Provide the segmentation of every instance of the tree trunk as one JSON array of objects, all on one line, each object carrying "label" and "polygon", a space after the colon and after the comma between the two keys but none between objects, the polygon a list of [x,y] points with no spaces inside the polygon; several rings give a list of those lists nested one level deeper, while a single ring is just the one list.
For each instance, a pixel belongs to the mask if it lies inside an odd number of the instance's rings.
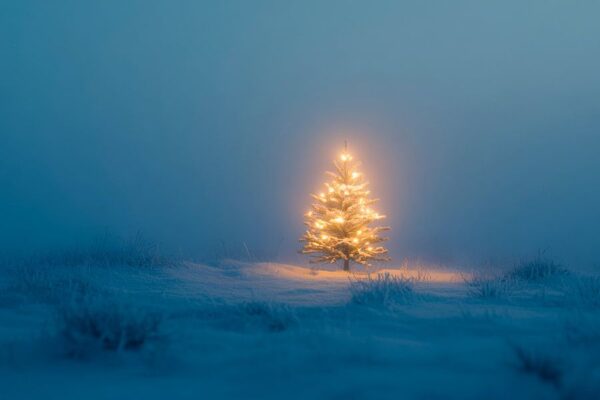
[{"label": "tree trunk", "polygon": [[344,262],[343,270],[349,272],[350,270],[349,263],[349,259],[345,259]]}]

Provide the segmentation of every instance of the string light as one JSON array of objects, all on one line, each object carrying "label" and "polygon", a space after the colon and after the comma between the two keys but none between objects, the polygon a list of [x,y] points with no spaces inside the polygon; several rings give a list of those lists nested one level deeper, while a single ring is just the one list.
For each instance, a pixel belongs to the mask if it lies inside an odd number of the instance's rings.
[{"label": "string light", "polygon": [[317,201],[306,215],[306,223],[308,230],[301,240],[305,243],[302,252],[311,254],[315,262],[333,263],[339,260],[344,260],[344,270],[349,270],[350,261],[368,266],[373,261],[382,261],[390,259],[386,256],[387,250],[381,246],[373,247],[369,242],[379,243],[387,238],[379,236],[379,232],[389,229],[384,227],[379,227],[374,230],[369,228],[370,224],[385,217],[368,207],[376,201],[369,198],[370,191],[366,189],[367,183],[362,180],[356,181],[364,175],[357,168],[358,164],[352,160],[352,156],[345,151],[338,156],[342,163],[336,163],[337,172],[332,174],[334,178],[329,182],[325,184],[325,191],[318,194]]}]

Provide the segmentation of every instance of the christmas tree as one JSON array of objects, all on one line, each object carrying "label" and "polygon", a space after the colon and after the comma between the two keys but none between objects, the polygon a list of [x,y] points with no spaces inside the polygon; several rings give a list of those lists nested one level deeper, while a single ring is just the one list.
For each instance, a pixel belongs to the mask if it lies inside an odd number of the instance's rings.
[{"label": "christmas tree", "polygon": [[343,259],[344,270],[349,271],[351,261],[370,267],[370,261],[388,261],[387,250],[378,244],[388,239],[380,236],[381,232],[390,229],[386,227],[379,227],[369,226],[375,222],[386,217],[378,213],[370,207],[378,200],[369,198],[370,192],[367,188],[368,184],[362,173],[357,170],[361,163],[355,162],[345,146],[345,150],[334,163],[336,171],[326,173],[332,178],[330,182],[325,183],[326,190],[318,194],[311,194],[316,202],[312,204],[311,210],[305,214],[305,224],[308,228],[300,241],[305,243],[301,253],[311,254],[311,263],[333,263]]}]

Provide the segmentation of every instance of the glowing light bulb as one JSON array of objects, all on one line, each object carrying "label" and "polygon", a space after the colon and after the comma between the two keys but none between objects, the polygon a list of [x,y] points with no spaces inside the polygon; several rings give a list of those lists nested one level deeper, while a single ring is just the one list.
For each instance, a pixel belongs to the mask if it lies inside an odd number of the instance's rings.
[{"label": "glowing light bulb", "polygon": [[357,243],[360,241],[356,238],[355,238],[351,241],[356,244]]},{"label": "glowing light bulb", "polygon": [[322,192],[318,195],[322,198],[326,197],[324,196],[326,195]]},{"label": "glowing light bulb", "polygon": [[328,193],[333,193],[334,191],[335,190],[331,187],[329,187],[328,191],[330,192]]},{"label": "glowing light bulb", "polygon": [[370,252],[371,250],[372,252],[373,248],[372,246],[368,246],[367,248]]},{"label": "glowing light bulb", "polygon": [[324,240],[328,239],[328,235],[324,234],[320,236],[322,237],[321,238]]},{"label": "glowing light bulb", "polygon": [[353,180],[354,179],[355,179],[359,177],[360,175],[360,173],[356,172],[352,172],[351,176]]},{"label": "glowing light bulb", "polygon": [[346,220],[344,218],[340,216],[341,217],[336,217],[333,221],[337,223],[342,223]]},{"label": "glowing light bulb", "polygon": [[362,230],[358,230],[357,232],[357,236],[358,235],[362,234]]},{"label": "glowing light bulb", "polygon": [[311,217],[313,214],[313,212],[312,211],[308,211],[307,214],[307,216]]},{"label": "glowing light bulb", "polygon": [[345,161],[349,161],[351,158],[349,154],[344,153],[340,155],[340,159],[345,162]]},{"label": "glowing light bulb", "polygon": [[315,227],[319,229],[323,229],[324,225],[324,224],[320,222],[316,222],[315,225]]}]

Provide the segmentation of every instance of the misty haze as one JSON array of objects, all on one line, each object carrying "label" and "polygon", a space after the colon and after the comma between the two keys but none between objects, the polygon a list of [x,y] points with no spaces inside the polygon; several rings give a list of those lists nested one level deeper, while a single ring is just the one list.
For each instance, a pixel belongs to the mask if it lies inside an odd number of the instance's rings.
[{"label": "misty haze", "polygon": [[202,1],[56,2],[8,0],[0,8],[0,398],[458,398],[595,398],[600,386],[600,3],[555,1],[503,2]]}]

